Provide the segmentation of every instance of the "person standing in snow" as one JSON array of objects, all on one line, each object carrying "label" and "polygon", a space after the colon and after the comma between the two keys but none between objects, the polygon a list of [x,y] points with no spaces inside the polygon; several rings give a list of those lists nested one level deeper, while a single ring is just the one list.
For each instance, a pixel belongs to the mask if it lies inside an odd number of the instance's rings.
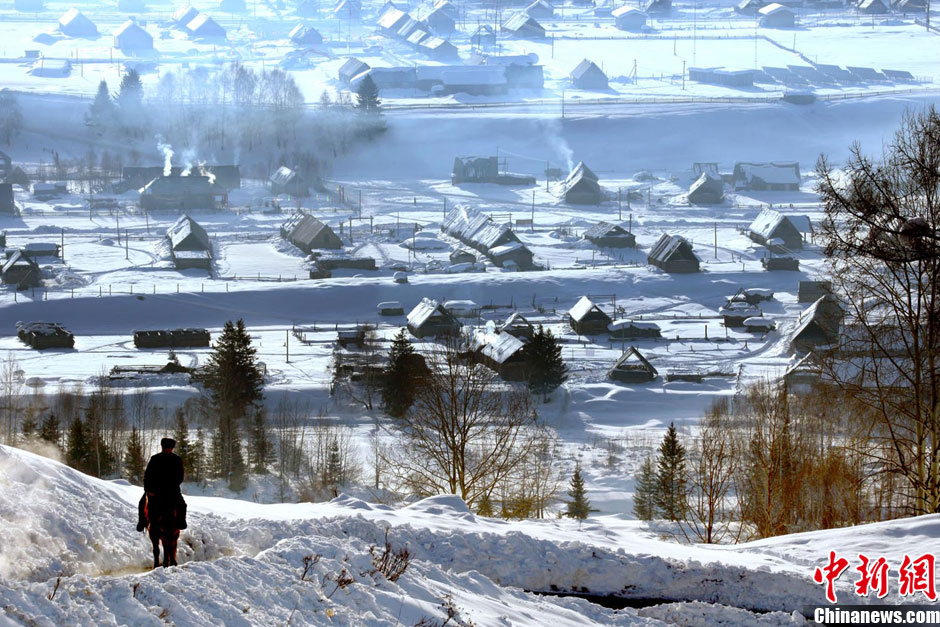
[{"label": "person standing in snow", "polygon": [[148,496],[160,498],[175,499],[179,505],[179,529],[187,528],[186,517],[187,505],[181,494],[180,486],[184,478],[184,473],[182,459],[172,452],[177,442],[171,438],[162,438],[161,443],[161,452],[152,456],[149,461],[144,475],[144,494],[141,498],[138,506],[139,514],[137,532],[143,531],[147,524],[145,512],[145,505]]}]

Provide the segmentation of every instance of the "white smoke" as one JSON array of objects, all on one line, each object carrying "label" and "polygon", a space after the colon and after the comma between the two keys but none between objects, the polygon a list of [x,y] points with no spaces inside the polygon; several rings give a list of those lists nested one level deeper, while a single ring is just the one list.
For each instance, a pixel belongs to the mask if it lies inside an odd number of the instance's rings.
[{"label": "white smoke", "polygon": [[171,146],[167,143],[166,144],[162,135],[157,135],[156,138],[158,150],[164,155],[164,165],[163,176],[170,176],[172,169],[172,158],[174,154]]},{"label": "white smoke", "polygon": [[568,173],[574,168],[573,151],[568,144],[562,135],[563,130],[559,119],[551,119],[545,123],[546,131],[543,135],[548,140],[549,144],[556,152],[561,160],[565,161]]},{"label": "white smoke", "polygon": [[191,174],[193,167],[195,163],[195,158],[196,154],[194,149],[188,148],[182,152],[182,157],[184,165],[184,169],[181,173],[181,176],[188,176]]},{"label": "white smoke", "polygon": [[214,173],[209,169],[205,167],[206,163],[205,161],[201,161],[197,164],[201,175],[206,176],[208,179],[209,184],[214,184],[216,177]]}]

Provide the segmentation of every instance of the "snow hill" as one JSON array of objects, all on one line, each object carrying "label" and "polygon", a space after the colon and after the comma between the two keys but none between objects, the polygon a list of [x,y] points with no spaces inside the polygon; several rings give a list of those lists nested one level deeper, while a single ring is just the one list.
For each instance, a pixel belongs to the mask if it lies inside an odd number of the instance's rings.
[{"label": "snow hill", "polygon": [[[661,624],[660,619],[681,624],[803,624],[802,606],[823,602],[824,590],[810,580],[815,565],[822,565],[830,549],[852,557],[858,553],[884,555],[895,566],[907,548],[940,553],[940,515],[840,530],[801,534],[736,546],[710,547],[660,540],[642,524],[607,515],[590,519],[580,527],[570,520],[508,522],[474,516],[458,498],[435,497],[396,509],[342,496],[328,503],[261,505],[237,500],[190,496],[190,528],[181,534],[179,567],[149,572],[150,541],[134,531],[138,487],[91,478],[54,461],[18,449],[0,446],[0,625],[124,624],[331,625],[414,625],[423,619],[444,622],[449,607],[457,609],[456,624],[497,625],[610,625]],[[408,570],[394,583],[372,570],[371,546],[383,546],[386,530],[393,548],[407,546],[414,557]],[[571,596],[542,596],[525,590],[627,597],[642,608],[615,610]],[[848,577],[842,577],[839,594],[850,595]],[[302,577],[305,556],[316,556],[307,573]],[[343,573],[355,581],[340,587],[337,581]]]}]

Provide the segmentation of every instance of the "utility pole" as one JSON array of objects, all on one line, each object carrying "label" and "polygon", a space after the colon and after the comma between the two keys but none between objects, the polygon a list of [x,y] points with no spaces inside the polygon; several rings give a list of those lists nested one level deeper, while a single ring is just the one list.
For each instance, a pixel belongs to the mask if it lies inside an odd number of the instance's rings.
[{"label": "utility pole", "polygon": [[65,260],[64,247],[64,228],[62,228],[61,231],[60,255],[60,256],[63,261]]},{"label": "utility pole", "polygon": [[290,331],[286,329],[285,332],[285,359],[286,363],[289,363],[289,341]]},{"label": "utility pole", "polygon": [[618,188],[618,221],[622,221],[622,188]]},{"label": "utility pole", "polygon": [[129,260],[129,237],[127,231],[127,229],[125,229],[124,239],[125,245],[126,260]]}]

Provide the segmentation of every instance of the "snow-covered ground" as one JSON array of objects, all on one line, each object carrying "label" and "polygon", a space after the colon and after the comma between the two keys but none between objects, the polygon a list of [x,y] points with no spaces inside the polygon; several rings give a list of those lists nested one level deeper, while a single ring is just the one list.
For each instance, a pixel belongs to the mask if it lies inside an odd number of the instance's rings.
[{"label": "snow-covered ground", "polygon": [[[190,496],[190,528],[181,534],[179,567],[149,572],[150,542],[133,531],[139,488],[90,478],[56,462],[19,450],[0,446],[0,616],[31,625],[86,624],[286,624],[416,624],[423,616],[443,620],[445,600],[459,608],[459,619],[481,625],[612,625],[657,624],[659,617],[683,624],[803,624],[802,606],[823,603],[824,588],[812,582],[812,569],[824,563],[830,549],[846,555],[883,555],[894,564],[913,546],[926,553],[940,550],[936,516],[823,532],[807,533],[736,546],[684,546],[660,539],[644,525],[611,516],[593,517],[580,526],[570,519],[512,522],[474,516],[454,497],[434,497],[400,508],[370,504],[344,495],[324,504],[264,505],[218,498]],[[386,529],[392,548],[408,547],[412,564],[396,583],[374,573],[369,547],[384,544]],[[576,598],[532,594],[556,591],[632,599],[644,609],[611,610]],[[343,571],[355,581],[343,587],[335,582]],[[304,577],[305,556],[319,556]],[[838,593],[849,596],[848,580],[838,582]]]}]

